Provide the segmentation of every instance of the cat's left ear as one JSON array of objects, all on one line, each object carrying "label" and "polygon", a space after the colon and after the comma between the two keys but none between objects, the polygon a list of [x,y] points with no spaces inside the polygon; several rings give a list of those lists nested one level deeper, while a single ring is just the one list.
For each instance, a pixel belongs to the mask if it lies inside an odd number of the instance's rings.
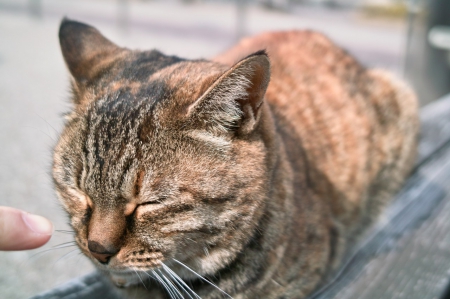
[{"label": "cat's left ear", "polygon": [[236,131],[242,134],[250,134],[256,127],[260,118],[264,96],[270,80],[270,62],[266,51],[259,51],[238,62],[216,80],[201,97],[188,107],[187,112],[190,117],[196,120],[197,126],[199,125],[212,133],[223,133]]},{"label": "cat's left ear", "polygon": [[112,63],[117,56],[125,50],[119,47],[107,39],[96,29],[86,24],[64,18],[61,23],[59,31],[59,37],[62,53],[65,61],[75,81],[79,85],[83,85],[88,83],[92,80],[108,66]]}]

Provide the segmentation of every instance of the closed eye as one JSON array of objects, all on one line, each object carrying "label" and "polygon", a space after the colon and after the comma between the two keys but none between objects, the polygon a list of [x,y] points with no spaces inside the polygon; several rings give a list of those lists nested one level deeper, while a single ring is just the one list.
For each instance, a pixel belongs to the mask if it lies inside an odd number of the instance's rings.
[{"label": "closed eye", "polygon": [[150,205],[154,205],[163,203],[160,201],[147,201],[149,202],[144,202],[139,204],[139,206]]},{"label": "closed eye", "polygon": [[[161,202],[162,201],[154,200],[149,200],[151,201],[142,202],[136,205],[137,204],[128,204],[130,205],[126,208],[125,213],[126,217],[132,219],[132,218],[136,213],[139,209],[139,208],[143,207],[158,206]],[[154,208],[150,208],[150,210],[156,209]],[[143,210],[149,210],[149,208],[145,209]]]},{"label": "closed eye", "polygon": [[167,198],[167,196],[161,196],[158,198],[153,200],[149,200],[141,203],[137,206],[153,205],[155,205],[162,204]]},{"label": "closed eye", "polygon": [[144,202],[138,204],[135,210],[134,214],[138,215],[142,213],[150,212],[152,211],[159,210],[165,206],[162,201],[163,200],[153,200]]}]

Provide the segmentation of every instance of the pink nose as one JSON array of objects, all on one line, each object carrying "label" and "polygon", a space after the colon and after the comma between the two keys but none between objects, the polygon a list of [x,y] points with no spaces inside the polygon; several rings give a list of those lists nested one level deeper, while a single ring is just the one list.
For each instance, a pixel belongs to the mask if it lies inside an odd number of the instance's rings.
[{"label": "pink nose", "polygon": [[116,249],[114,246],[108,245],[110,246],[104,246],[98,242],[89,240],[88,243],[88,247],[90,252],[93,257],[103,264],[107,264],[112,256],[114,256],[119,250],[120,249]]}]

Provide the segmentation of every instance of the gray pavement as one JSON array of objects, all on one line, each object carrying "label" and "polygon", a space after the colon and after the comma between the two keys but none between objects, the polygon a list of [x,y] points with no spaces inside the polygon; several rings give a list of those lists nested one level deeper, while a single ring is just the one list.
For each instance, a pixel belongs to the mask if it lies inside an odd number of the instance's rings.
[{"label": "gray pavement", "polygon": [[[108,37],[119,45],[140,49],[157,48],[164,52],[189,58],[210,57],[224,50],[236,41],[236,8],[231,2],[201,2],[189,5],[173,1],[130,2],[127,14],[121,13],[116,1],[56,0],[42,1],[41,17],[31,17],[27,10],[27,0],[0,0],[0,204],[18,208],[50,218],[58,229],[68,229],[67,219],[54,194],[50,177],[51,151],[62,125],[62,114],[69,109],[69,77],[60,54],[57,33],[59,22],[63,16],[87,22],[97,27]],[[354,12],[342,11],[331,11],[315,7],[295,7],[290,14],[267,10],[254,6],[248,6],[244,33],[253,34],[261,31],[306,28],[322,31],[359,58],[365,64],[389,69],[400,73],[404,43],[404,29],[401,24],[381,23],[366,20]],[[93,270],[90,262],[73,247],[43,251],[72,240],[70,235],[55,233],[50,243],[41,249],[24,252],[0,252],[0,298],[26,298]]]}]

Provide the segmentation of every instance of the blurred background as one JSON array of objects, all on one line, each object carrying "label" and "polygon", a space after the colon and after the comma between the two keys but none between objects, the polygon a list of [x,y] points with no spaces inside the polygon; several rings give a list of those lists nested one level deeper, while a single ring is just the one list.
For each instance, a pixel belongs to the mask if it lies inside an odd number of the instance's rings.
[{"label": "blurred background", "polygon": [[[407,80],[417,92],[422,106],[450,92],[450,26],[450,0],[296,0],[186,1],[68,0],[0,0],[0,205],[10,206],[46,216],[54,222],[56,229],[68,230],[67,219],[54,194],[50,177],[52,149],[62,125],[62,114],[69,109],[69,78],[60,51],[57,36],[59,23],[64,16],[91,24],[120,46],[142,49],[156,48],[165,53],[190,58],[209,58],[225,50],[242,37],[270,30],[313,29],[324,33],[351,53],[366,66],[388,69]],[[0,252],[0,298],[27,298],[93,270],[92,266],[71,243],[71,235],[56,231],[50,242],[44,248],[24,252]]]}]

